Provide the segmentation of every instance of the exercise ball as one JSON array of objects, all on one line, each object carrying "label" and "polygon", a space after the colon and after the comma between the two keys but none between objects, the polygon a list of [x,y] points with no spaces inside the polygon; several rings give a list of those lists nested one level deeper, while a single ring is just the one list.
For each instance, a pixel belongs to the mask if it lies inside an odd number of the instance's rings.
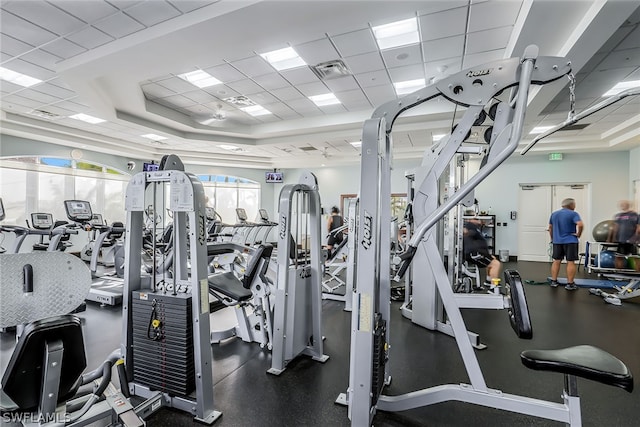
[{"label": "exercise ball", "polygon": [[613,228],[614,222],[613,220],[606,220],[599,223],[593,228],[592,233],[593,237],[596,242],[606,242],[608,238],[611,229]]},{"label": "exercise ball", "polygon": [[640,272],[640,256],[629,256],[628,259],[628,264],[629,268],[634,270]]},{"label": "exercise ball", "polygon": [[597,255],[594,260],[594,265],[603,268],[615,268],[615,252],[613,251],[604,250]]}]

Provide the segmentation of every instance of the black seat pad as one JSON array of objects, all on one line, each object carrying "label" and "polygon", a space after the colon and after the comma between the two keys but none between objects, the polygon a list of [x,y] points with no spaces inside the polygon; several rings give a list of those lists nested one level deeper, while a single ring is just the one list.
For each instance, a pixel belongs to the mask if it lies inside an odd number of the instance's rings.
[{"label": "black seat pad", "polygon": [[237,278],[233,272],[227,272],[210,276],[209,276],[208,281],[209,287],[214,293],[218,293],[230,298],[239,302],[247,300],[251,298],[252,294],[251,290],[244,287],[242,281]]},{"label": "black seat pad", "polygon": [[633,391],[633,378],[631,372],[624,363],[604,350],[588,345],[581,345],[563,349],[553,350],[526,350],[521,353],[521,362],[530,369],[557,372],[578,376],[606,384],[619,387],[629,392]]}]

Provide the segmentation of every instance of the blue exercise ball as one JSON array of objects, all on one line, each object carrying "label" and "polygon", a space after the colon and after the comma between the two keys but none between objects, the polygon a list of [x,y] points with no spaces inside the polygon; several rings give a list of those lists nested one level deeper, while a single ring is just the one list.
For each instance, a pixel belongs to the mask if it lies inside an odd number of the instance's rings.
[{"label": "blue exercise ball", "polygon": [[615,268],[615,255],[616,255],[614,251],[604,250],[597,255],[594,260],[594,265],[603,268]]}]

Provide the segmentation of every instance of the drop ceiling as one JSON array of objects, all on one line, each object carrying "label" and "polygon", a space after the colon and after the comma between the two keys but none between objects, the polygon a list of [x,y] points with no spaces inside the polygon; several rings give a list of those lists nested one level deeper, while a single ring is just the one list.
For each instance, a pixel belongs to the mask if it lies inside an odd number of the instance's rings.
[{"label": "drop ceiling", "polygon": [[[349,143],[360,140],[362,123],[378,105],[397,98],[393,83],[417,79],[434,81],[468,67],[520,54],[528,44],[538,44],[542,55],[565,56],[571,60],[577,77],[576,106],[579,111],[599,101],[602,94],[621,80],[640,80],[640,9],[637,2],[625,1],[304,1],[196,1],[34,0],[26,1],[2,1],[0,15],[1,66],[39,79],[44,82],[27,88],[1,80],[1,133],[85,149],[156,160],[166,153],[178,153],[189,163],[270,169],[358,163],[360,148]],[[626,150],[640,145],[640,97],[632,97],[588,118],[588,127],[559,133],[539,143],[532,152]],[[455,119],[453,105],[444,101],[431,101],[398,122],[394,132],[395,158],[419,158],[436,135],[447,133]],[[533,137],[526,134],[534,127],[553,125],[566,119],[569,106],[566,79],[531,92],[523,145]],[[418,43],[380,51],[371,27],[416,17],[419,29]],[[259,54],[291,46],[308,65],[279,72]],[[334,79],[320,79],[309,66],[340,59],[352,74]],[[202,69],[223,83],[200,90],[177,75]],[[242,96],[267,109],[271,114],[253,117],[226,100]],[[308,97],[333,92],[341,103],[318,107]],[[106,121],[90,125],[68,117],[81,112]],[[141,136],[150,132],[165,138],[154,142]]]}]

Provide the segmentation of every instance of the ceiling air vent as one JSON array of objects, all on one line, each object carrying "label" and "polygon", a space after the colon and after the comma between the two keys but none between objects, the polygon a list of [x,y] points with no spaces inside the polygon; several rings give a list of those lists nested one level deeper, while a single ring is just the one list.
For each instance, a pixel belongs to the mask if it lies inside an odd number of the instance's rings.
[{"label": "ceiling air vent", "polygon": [[31,115],[44,119],[49,120],[56,120],[62,118],[62,116],[57,114],[53,113],[43,110],[33,110],[27,113]]},{"label": "ceiling air vent", "polygon": [[591,124],[589,123],[581,123],[579,124],[574,124],[561,129],[558,131],[570,131],[581,130],[585,128]]},{"label": "ceiling air vent", "polygon": [[228,102],[227,103],[241,107],[253,106],[255,103],[247,97],[242,95],[226,98],[222,100],[226,102]]},{"label": "ceiling air vent", "polygon": [[323,62],[311,67],[314,73],[322,80],[327,80],[334,79],[350,75],[352,74],[345,64],[342,60],[333,60],[331,61]]},{"label": "ceiling air vent", "polygon": [[308,152],[311,151],[316,151],[318,150],[314,147],[310,146],[303,146],[298,148],[302,151]]}]

